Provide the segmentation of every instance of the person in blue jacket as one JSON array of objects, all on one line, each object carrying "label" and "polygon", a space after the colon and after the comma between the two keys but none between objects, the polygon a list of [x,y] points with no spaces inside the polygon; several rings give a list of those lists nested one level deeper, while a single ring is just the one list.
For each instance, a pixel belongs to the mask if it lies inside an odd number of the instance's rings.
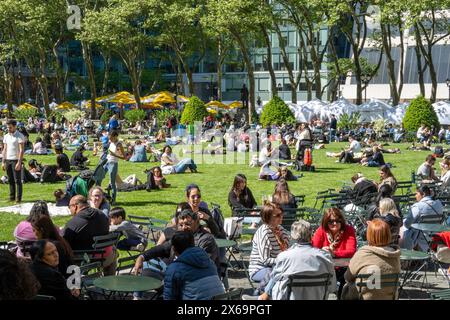
[{"label": "person in blue jacket", "polygon": [[217,268],[204,249],[195,246],[193,232],[181,231],[177,231],[172,239],[172,247],[177,259],[168,266],[164,280],[164,289],[163,294],[164,300],[209,300],[216,296],[225,292],[224,287],[217,273]]}]

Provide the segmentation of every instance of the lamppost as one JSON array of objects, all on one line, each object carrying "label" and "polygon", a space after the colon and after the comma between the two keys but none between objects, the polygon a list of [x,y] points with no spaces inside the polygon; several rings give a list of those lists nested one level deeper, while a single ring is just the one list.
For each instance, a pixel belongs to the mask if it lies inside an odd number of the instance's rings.
[{"label": "lamppost", "polygon": [[277,86],[278,96],[280,96],[281,95],[282,87],[281,83],[278,83]]},{"label": "lamppost", "polygon": [[448,78],[447,77],[446,84],[449,89],[449,102],[450,100],[450,79]]},{"label": "lamppost", "polygon": [[364,83],[365,87],[364,91],[365,93],[365,102],[367,102],[367,88],[368,84],[370,81],[370,76],[366,74],[362,74],[364,75],[361,75],[361,81]]}]

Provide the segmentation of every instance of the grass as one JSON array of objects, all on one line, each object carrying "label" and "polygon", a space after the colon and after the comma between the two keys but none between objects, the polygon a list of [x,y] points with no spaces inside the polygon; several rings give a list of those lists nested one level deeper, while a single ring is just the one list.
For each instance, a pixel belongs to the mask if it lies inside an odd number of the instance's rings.
[{"label": "grass", "polygon": [[[195,174],[188,173],[168,176],[167,180],[171,187],[163,190],[149,192],[141,191],[118,193],[117,205],[125,208],[128,214],[151,216],[159,218],[168,219],[174,212],[177,204],[185,200],[184,188],[191,183],[195,183],[200,186],[202,193],[202,199],[208,203],[214,202],[220,205],[225,216],[231,216],[231,211],[227,202],[227,197],[236,173],[244,173],[248,179],[248,184],[253,193],[258,204],[260,204],[263,195],[268,195],[273,193],[275,183],[268,181],[258,181],[259,168],[249,168],[247,159],[245,164],[201,164],[198,169],[199,173]],[[326,158],[326,152],[336,152],[346,145],[345,143],[334,143],[321,150],[314,150],[313,157],[316,172],[303,172],[304,176],[297,181],[289,182],[291,192],[296,195],[306,194],[306,206],[313,206],[316,192],[331,188],[340,188],[343,183],[350,183],[351,176],[357,172],[362,172],[366,177],[378,181],[379,177],[377,168],[364,167],[354,164],[345,164],[335,163],[336,158]],[[427,152],[406,151],[407,144],[396,144],[391,146],[401,148],[401,154],[385,154],[385,161],[394,164],[393,172],[398,180],[411,180],[411,171],[416,169],[425,159]],[[65,182],[51,184],[44,184],[36,183],[24,185],[23,202],[33,202],[39,200],[54,202],[53,191],[59,188],[65,189]],[[26,216],[4,213],[0,213],[0,241],[8,241],[13,239],[12,233],[15,227]],[[137,174],[138,178],[145,181],[144,169],[150,168],[158,163],[133,163],[121,161],[119,165],[119,174],[123,178],[131,174]],[[9,206],[13,204],[7,201],[9,192],[8,185],[0,184],[0,207]],[[55,155],[45,156],[29,156],[24,157],[29,161],[32,157],[45,164],[55,164]],[[54,222],[62,227],[71,217],[55,217]],[[93,169],[98,161],[97,157],[92,157],[90,152],[86,152],[91,160],[91,168]],[[104,188],[108,183],[108,177],[103,182]],[[67,152],[69,158],[71,153]],[[72,171],[72,175],[77,173]]]}]

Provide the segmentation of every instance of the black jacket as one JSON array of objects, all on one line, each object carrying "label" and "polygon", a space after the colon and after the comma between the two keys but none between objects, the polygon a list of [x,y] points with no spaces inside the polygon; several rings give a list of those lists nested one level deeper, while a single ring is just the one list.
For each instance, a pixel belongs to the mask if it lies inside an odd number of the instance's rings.
[{"label": "black jacket", "polygon": [[64,172],[70,172],[70,162],[68,156],[65,154],[64,153],[57,155],[57,156],[56,160],[58,169],[60,169]]},{"label": "black jacket", "polygon": [[89,160],[88,159],[88,158],[84,156],[80,150],[76,150],[78,151],[75,151],[71,158],[70,163],[73,166],[83,166],[85,161]]},{"label": "black jacket", "polygon": [[[194,235],[194,240],[196,246],[204,249],[208,254],[211,259],[216,265],[219,268],[220,263],[218,249],[214,236],[210,233],[205,230],[201,226]],[[157,258],[169,259],[169,263],[173,261],[175,257],[174,253],[172,249],[171,238],[166,238],[166,242],[160,245],[158,245],[146,251],[142,254],[146,261]]]},{"label": "black jacket", "polygon": [[249,188],[246,187],[241,193],[239,197],[238,198],[233,190],[229,191],[228,202],[232,210],[233,216],[239,215],[239,209],[250,209],[254,208],[257,204],[252,193]]},{"label": "black jacket", "polygon": [[55,268],[52,267],[41,261],[34,261],[30,268],[40,283],[41,287],[38,294],[52,296],[56,298],[56,300],[73,300],[75,299],[68,288],[66,281],[62,274]]},{"label": "black jacket", "polygon": [[291,152],[289,147],[285,144],[282,144],[278,147],[279,151],[279,158],[282,160],[291,160]]},{"label": "black jacket", "polygon": [[369,160],[375,161],[376,162],[381,166],[381,165],[385,165],[385,163],[383,155],[381,151],[377,151],[377,152],[373,154],[373,155]]},{"label": "black jacket", "polygon": [[86,207],[79,212],[69,221],[67,223],[65,228],[63,237],[67,240],[73,250],[87,250],[92,249],[93,242],[93,237],[97,236],[106,235],[109,233],[109,222],[107,217],[102,212],[97,209],[89,207]]}]

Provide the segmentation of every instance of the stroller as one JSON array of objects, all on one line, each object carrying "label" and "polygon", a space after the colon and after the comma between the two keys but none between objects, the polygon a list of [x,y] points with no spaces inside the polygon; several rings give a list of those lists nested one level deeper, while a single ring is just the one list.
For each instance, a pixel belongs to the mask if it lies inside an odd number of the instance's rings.
[{"label": "stroller", "polygon": [[312,159],[313,141],[311,140],[300,140],[295,161],[295,169],[298,171],[309,171],[314,172],[316,167],[312,165]]},{"label": "stroller", "polygon": [[100,186],[102,181],[106,174],[104,167],[107,161],[108,160],[104,159],[99,162],[94,171],[90,170],[83,170],[77,175],[68,180],[66,184],[66,194],[69,198],[69,199],[76,195],[82,195],[87,197],[90,189],[95,185]]}]

